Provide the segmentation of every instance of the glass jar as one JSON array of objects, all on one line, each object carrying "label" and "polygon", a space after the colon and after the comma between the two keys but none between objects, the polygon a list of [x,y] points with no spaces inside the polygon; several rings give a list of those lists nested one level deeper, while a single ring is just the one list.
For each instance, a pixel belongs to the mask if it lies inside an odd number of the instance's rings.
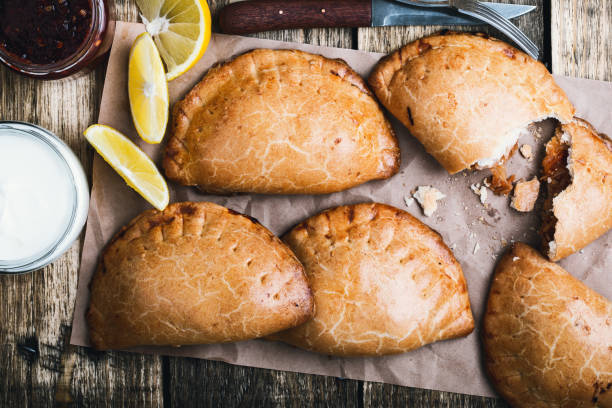
[{"label": "glass jar", "polygon": [[[23,75],[46,80],[63,78],[81,72],[88,72],[110,49],[114,32],[114,22],[110,18],[110,8],[104,0],[88,0],[91,12],[91,22],[87,32],[83,33],[82,42],[77,46],[76,51],[61,60],[49,63],[41,62],[34,62],[3,47],[0,40],[0,62]],[[31,23],[28,19],[28,13],[34,13],[34,10],[24,10],[19,12],[24,14],[22,19],[11,19],[6,25],[11,25],[18,30],[24,30],[17,25],[25,21],[24,26]],[[51,43],[49,47],[60,47],[59,40],[56,45]],[[38,0],[41,5],[45,5],[44,0]],[[52,16],[55,22],[58,16]],[[53,23],[52,28],[58,25]],[[0,31],[4,28],[0,26]],[[47,7],[56,7],[52,5]],[[0,25],[2,21],[0,16]]]},{"label": "glass jar", "polygon": [[86,221],[89,203],[89,192],[87,178],[78,158],[66,144],[48,130],[28,123],[7,121],[0,121],[0,162],[0,168],[4,168],[0,175],[0,254],[0,273],[22,273],[38,269],[52,262],[64,253],[78,237]]}]

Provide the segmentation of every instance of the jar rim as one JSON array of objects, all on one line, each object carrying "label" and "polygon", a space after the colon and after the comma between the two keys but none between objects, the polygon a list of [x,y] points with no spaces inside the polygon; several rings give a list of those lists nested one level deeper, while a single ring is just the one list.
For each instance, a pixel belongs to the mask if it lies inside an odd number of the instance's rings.
[{"label": "jar rim", "polygon": [[55,260],[69,248],[80,233],[86,220],[89,203],[89,189],[84,171],[79,161],[70,148],[54,134],[44,128],[24,122],[12,121],[0,121],[0,130],[6,129],[32,137],[44,143],[53,151],[64,166],[71,180],[72,188],[72,207],[69,219],[64,230],[53,243],[43,250],[28,257],[14,260],[0,260],[0,273],[18,274],[32,271],[48,264]]},{"label": "jar rim", "polygon": [[87,34],[83,41],[75,53],[64,59],[48,64],[34,64],[25,62],[23,59],[13,57],[13,54],[7,52],[0,47],[0,61],[12,69],[24,74],[35,77],[45,77],[52,73],[57,77],[61,77],[82,62],[89,58],[89,51],[94,43],[97,39],[98,28],[107,26],[109,21],[108,11],[103,0],[90,0],[91,4],[92,16],[91,24]]}]

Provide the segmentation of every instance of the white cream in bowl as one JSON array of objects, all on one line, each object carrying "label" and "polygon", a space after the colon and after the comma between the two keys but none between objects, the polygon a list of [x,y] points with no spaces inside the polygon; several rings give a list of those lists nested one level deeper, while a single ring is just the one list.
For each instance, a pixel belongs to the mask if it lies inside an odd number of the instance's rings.
[{"label": "white cream in bowl", "polygon": [[38,268],[52,261],[64,252],[77,237],[85,221],[88,203],[88,191],[85,175],[78,160],[66,145],[49,132],[36,126],[17,122],[0,122],[0,272],[24,272]]}]

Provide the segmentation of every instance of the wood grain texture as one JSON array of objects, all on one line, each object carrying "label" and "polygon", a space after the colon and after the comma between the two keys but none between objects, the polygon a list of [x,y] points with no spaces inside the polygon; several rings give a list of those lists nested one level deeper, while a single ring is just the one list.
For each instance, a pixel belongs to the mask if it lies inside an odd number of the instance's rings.
[{"label": "wood grain texture", "polygon": [[370,0],[252,0],[229,4],[221,10],[218,17],[218,21],[221,31],[227,34],[246,34],[255,32],[293,28],[347,27],[370,26],[372,14],[372,4]]},{"label": "wood grain texture", "polygon": [[[2,364],[0,368],[0,406],[15,407],[68,405],[73,403],[115,406],[120,404],[144,406],[158,406],[162,404],[161,357],[121,353],[92,354],[89,350],[68,345],[76,292],[81,240],[52,265],[30,274],[15,276],[0,275],[0,298],[2,302],[0,309],[0,343]],[[97,120],[105,70],[103,63],[93,71],[83,76],[59,81],[45,82],[22,77],[0,65],[0,119],[25,121],[37,124],[49,129],[65,141],[77,155],[90,175],[93,152],[82,136],[83,129]],[[118,18],[136,21],[137,14],[134,4],[116,1],[115,14]]]},{"label": "wood grain texture", "polygon": [[557,29],[551,31],[552,70],[556,74],[600,80],[612,81],[612,0],[591,0],[587,1],[575,0],[552,0],[551,25]]},{"label": "wood grain texture", "polygon": [[[372,407],[401,405],[415,407],[507,407],[501,400],[336,378],[234,366],[222,362],[115,352],[100,353],[84,348],[68,345],[81,247],[80,241],[54,264],[28,275],[14,276],[0,275],[0,407],[77,406],[149,406],[153,407],[228,406],[320,406]],[[549,1],[521,1],[539,5],[538,10],[518,19],[519,26],[544,50],[544,59],[553,63],[554,72],[600,79],[612,79],[611,66],[610,26],[612,9],[609,0],[553,0],[552,9]],[[79,78],[53,82],[41,82],[19,76],[0,65],[0,119],[29,121],[48,128],[57,134],[73,148],[90,174],[93,151],[82,138],[82,131],[97,118],[105,71],[103,63],[93,72]],[[443,27],[387,27],[389,28],[289,30],[256,34],[257,37],[383,52],[387,52],[421,36],[437,31]],[[119,20],[137,21],[138,15],[134,0],[115,0],[114,15]],[[209,1],[214,17],[227,1]],[[549,27],[551,10],[553,29]]]}]

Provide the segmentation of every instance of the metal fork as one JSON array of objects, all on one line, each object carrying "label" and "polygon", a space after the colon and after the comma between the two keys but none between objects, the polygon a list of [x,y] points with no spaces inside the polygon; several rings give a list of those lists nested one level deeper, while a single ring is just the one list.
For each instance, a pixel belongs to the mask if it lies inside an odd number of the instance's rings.
[{"label": "metal fork", "polygon": [[511,39],[518,45],[528,54],[535,59],[538,59],[539,53],[538,47],[522,32],[512,23],[494,10],[478,1],[474,0],[398,0],[401,2],[407,4],[424,7],[450,7],[462,13],[483,21],[497,28]]}]

